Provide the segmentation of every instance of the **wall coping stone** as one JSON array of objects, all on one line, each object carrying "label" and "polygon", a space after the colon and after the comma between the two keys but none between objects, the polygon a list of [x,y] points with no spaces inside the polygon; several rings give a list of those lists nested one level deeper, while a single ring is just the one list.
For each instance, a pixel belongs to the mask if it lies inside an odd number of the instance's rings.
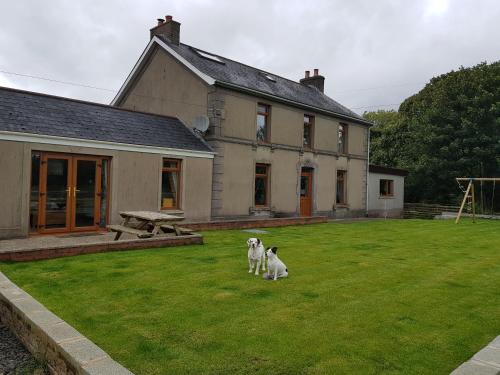
[{"label": "wall coping stone", "polygon": [[498,336],[486,346],[478,352],[468,361],[464,363],[452,372],[450,375],[500,375],[500,336]]},{"label": "wall coping stone", "polygon": [[23,344],[37,359],[47,363],[49,371],[53,374],[90,375],[103,375],[107,374],[122,375],[134,375],[130,371],[115,361],[104,351],[59,317],[48,310],[31,296],[8,279],[4,274],[0,271],[0,321],[10,329],[20,340]]}]

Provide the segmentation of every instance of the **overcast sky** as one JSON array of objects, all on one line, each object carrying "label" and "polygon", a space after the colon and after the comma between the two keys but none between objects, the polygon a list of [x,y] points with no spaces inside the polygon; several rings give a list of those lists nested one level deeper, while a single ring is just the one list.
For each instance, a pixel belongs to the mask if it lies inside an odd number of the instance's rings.
[{"label": "overcast sky", "polygon": [[[181,23],[181,42],[296,80],[302,78],[305,70],[319,69],[326,78],[325,93],[358,113],[368,110],[396,108],[401,101],[420,90],[432,77],[463,66],[471,66],[484,61],[491,62],[500,60],[500,2],[496,0],[399,0],[290,1],[252,0],[135,1],[73,0],[1,1],[0,10],[0,85],[105,103],[109,103],[127,76],[149,40],[149,29],[156,25],[156,18],[171,15]],[[111,91],[101,90],[18,76],[6,72],[27,75],[103,88]]]}]

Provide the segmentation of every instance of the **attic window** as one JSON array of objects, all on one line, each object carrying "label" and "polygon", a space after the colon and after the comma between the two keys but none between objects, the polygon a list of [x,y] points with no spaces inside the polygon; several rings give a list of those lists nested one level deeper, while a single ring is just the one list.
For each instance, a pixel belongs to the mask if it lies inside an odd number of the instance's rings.
[{"label": "attic window", "polygon": [[276,82],[276,79],[271,75],[267,73],[262,72],[262,73],[267,80],[274,82]]},{"label": "attic window", "polygon": [[214,55],[195,49],[196,53],[200,56],[207,59],[223,64],[226,64],[220,58]]}]

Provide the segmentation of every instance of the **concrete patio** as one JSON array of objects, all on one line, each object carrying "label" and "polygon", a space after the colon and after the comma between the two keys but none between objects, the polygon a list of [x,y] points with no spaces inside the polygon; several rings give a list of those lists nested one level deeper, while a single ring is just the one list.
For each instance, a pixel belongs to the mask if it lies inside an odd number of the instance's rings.
[{"label": "concrete patio", "polygon": [[114,241],[115,234],[108,232],[88,232],[84,233],[78,233],[54,235],[40,235],[24,238],[0,240],[0,261],[27,261],[40,259],[44,259],[100,252],[126,250],[177,246],[193,244],[203,244],[203,239],[202,235],[196,233],[178,236],[167,234],[144,239],[138,239],[136,235],[124,234],[118,241]]}]

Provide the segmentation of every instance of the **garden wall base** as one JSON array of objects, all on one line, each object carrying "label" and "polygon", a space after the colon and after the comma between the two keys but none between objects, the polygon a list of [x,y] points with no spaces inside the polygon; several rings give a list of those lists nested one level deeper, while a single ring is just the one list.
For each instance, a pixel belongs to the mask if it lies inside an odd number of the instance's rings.
[{"label": "garden wall base", "polygon": [[243,219],[225,220],[217,220],[205,222],[186,222],[182,224],[182,226],[196,231],[207,230],[234,229],[242,229],[261,228],[276,227],[311,224],[322,223],[326,223],[329,219],[325,216],[316,216],[314,217],[302,217],[280,218]]},{"label": "garden wall base", "polygon": [[46,365],[51,374],[64,375],[101,375],[105,374],[124,375],[133,375],[131,372],[116,362],[105,352],[57,316],[52,313],[27,293],[9,280],[4,274],[0,272],[0,321],[13,332],[38,361]]},{"label": "garden wall base", "polygon": [[484,348],[477,353],[468,361],[464,363],[449,375],[500,375],[500,336],[498,336]]}]

